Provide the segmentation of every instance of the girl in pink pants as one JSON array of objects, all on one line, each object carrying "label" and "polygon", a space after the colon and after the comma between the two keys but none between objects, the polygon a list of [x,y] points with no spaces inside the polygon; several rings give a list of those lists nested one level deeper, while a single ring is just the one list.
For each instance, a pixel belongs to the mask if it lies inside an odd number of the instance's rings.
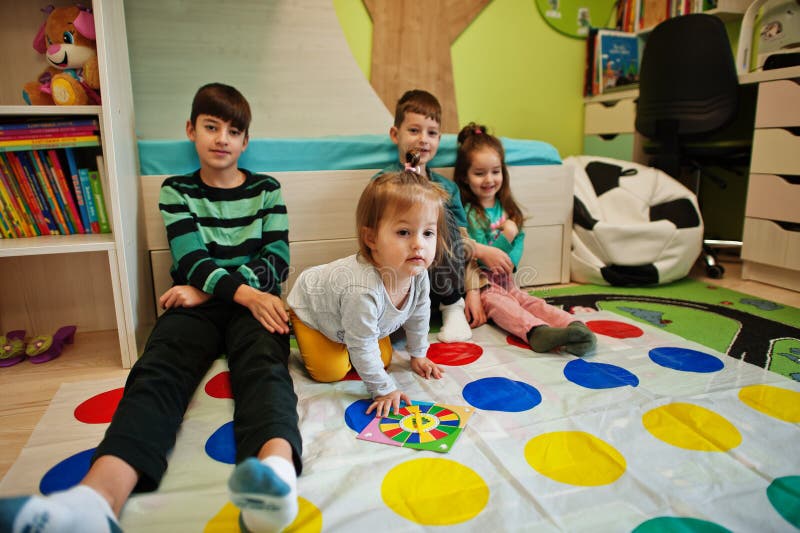
[{"label": "girl in pink pants", "polygon": [[495,266],[491,269],[483,267],[483,283],[480,296],[485,315],[500,327],[522,339],[526,339],[535,352],[547,352],[561,346],[569,353],[582,357],[595,349],[596,335],[582,322],[577,320],[570,314],[522,291],[515,284],[512,275],[521,257],[524,243],[523,216],[511,193],[503,146],[498,138],[487,133],[485,126],[470,123],[458,134],[458,150],[453,179],[459,185],[461,196],[467,215],[470,237],[478,243],[491,247],[496,257],[492,262]]}]

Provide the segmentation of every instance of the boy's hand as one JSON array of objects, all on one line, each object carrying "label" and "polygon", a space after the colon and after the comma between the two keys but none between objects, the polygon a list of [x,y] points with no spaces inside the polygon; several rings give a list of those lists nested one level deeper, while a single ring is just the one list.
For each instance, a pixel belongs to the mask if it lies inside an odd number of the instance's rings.
[{"label": "boy's hand", "polygon": [[519,233],[519,229],[517,225],[514,221],[509,219],[504,222],[502,229],[502,234],[510,244],[513,241]]},{"label": "boy's hand", "polygon": [[444,372],[438,365],[426,357],[411,357],[411,367],[414,372],[422,377],[429,379],[432,377],[436,379],[440,379]]},{"label": "boy's hand", "polygon": [[168,309],[176,307],[184,307],[188,308],[195,307],[204,303],[213,296],[189,285],[180,285],[172,287],[159,297],[159,304],[162,309]]},{"label": "boy's hand", "polygon": [[487,317],[480,298],[480,289],[473,289],[466,292],[465,301],[465,316],[471,328],[476,328],[486,323]]},{"label": "boy's hand", "polygon": [[366,414],[370,414],[374,409],[376,416],[381,417],[388,416],[392,410],[398,414],[401,400],[410,406],[411,402],[406,394],[398,390],[396,390],[386,395],[376,397],[371,405],[366,409]]},{"label": "boy's hand", "polygon": [[495,247],[481,244],[477,244],[475,255],[488,269],[495,273],[500,273],[513,274],[514,265],[507,253]]},{"label": "boy's hand", "polygon": [[289,327],[289,317],[280,298],[274,295],[260,291],[250,286],[244,284],[239,286],[234,296],[234,301],[248,308],[254,316],[265,329],[272,333],[288,334],[290,330]]}]

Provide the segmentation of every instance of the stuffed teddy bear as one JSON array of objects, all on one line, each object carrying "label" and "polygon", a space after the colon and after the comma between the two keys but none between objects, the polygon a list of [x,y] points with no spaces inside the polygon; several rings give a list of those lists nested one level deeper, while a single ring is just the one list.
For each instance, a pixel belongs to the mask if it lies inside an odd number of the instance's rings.
[{"label": "stuffed teddy bear", "polygon": [[90,11],[77,6],[58,7],[49,6],[41,10],[48,16],[34,39],[33,46],[36,51],[45,55],[49,67],[40,76],[38,80],[27,83],[23,89],[23,98],[30,105],[83,105],[100,103],[98,62],[96,51],[94,18]]}]

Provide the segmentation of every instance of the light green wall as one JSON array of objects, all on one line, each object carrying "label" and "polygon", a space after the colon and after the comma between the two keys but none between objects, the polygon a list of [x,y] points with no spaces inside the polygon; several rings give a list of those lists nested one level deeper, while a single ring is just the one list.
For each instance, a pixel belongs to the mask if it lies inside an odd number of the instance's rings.
[{"label": "light green wall", "polygon": [[[533,0],[492,0],[452,46],[452,55],[459,120],[463,123],[474,121],[485,124],[497,135],[515,138],[544,140],[555,146],[562,157],[582,153],[583,108],[582,92],[585,40],[568,37],[551,28],[541,17]],[[370,69],[372,26],[369,16],[361,0],[334,0],[334,6],[355,59],[368,78]]]}]

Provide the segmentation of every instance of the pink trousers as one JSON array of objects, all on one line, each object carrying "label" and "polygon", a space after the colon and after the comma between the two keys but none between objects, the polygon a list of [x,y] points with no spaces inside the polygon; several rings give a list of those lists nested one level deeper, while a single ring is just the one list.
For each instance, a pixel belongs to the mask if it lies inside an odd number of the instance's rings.
[{"label": "pink trousers", "polygon": [[490,284],[481,290],[481,301],[487,316],[503,329],[523,340],[527,340],[527,333],[532,327],[540,325],[547,325],[555,327],[564,327],[577,320],[573,315],[559,308],[549,304],[543,299],[532,296],[518,288],[511,277],[504,274],[499,275],[488,273]]}]

